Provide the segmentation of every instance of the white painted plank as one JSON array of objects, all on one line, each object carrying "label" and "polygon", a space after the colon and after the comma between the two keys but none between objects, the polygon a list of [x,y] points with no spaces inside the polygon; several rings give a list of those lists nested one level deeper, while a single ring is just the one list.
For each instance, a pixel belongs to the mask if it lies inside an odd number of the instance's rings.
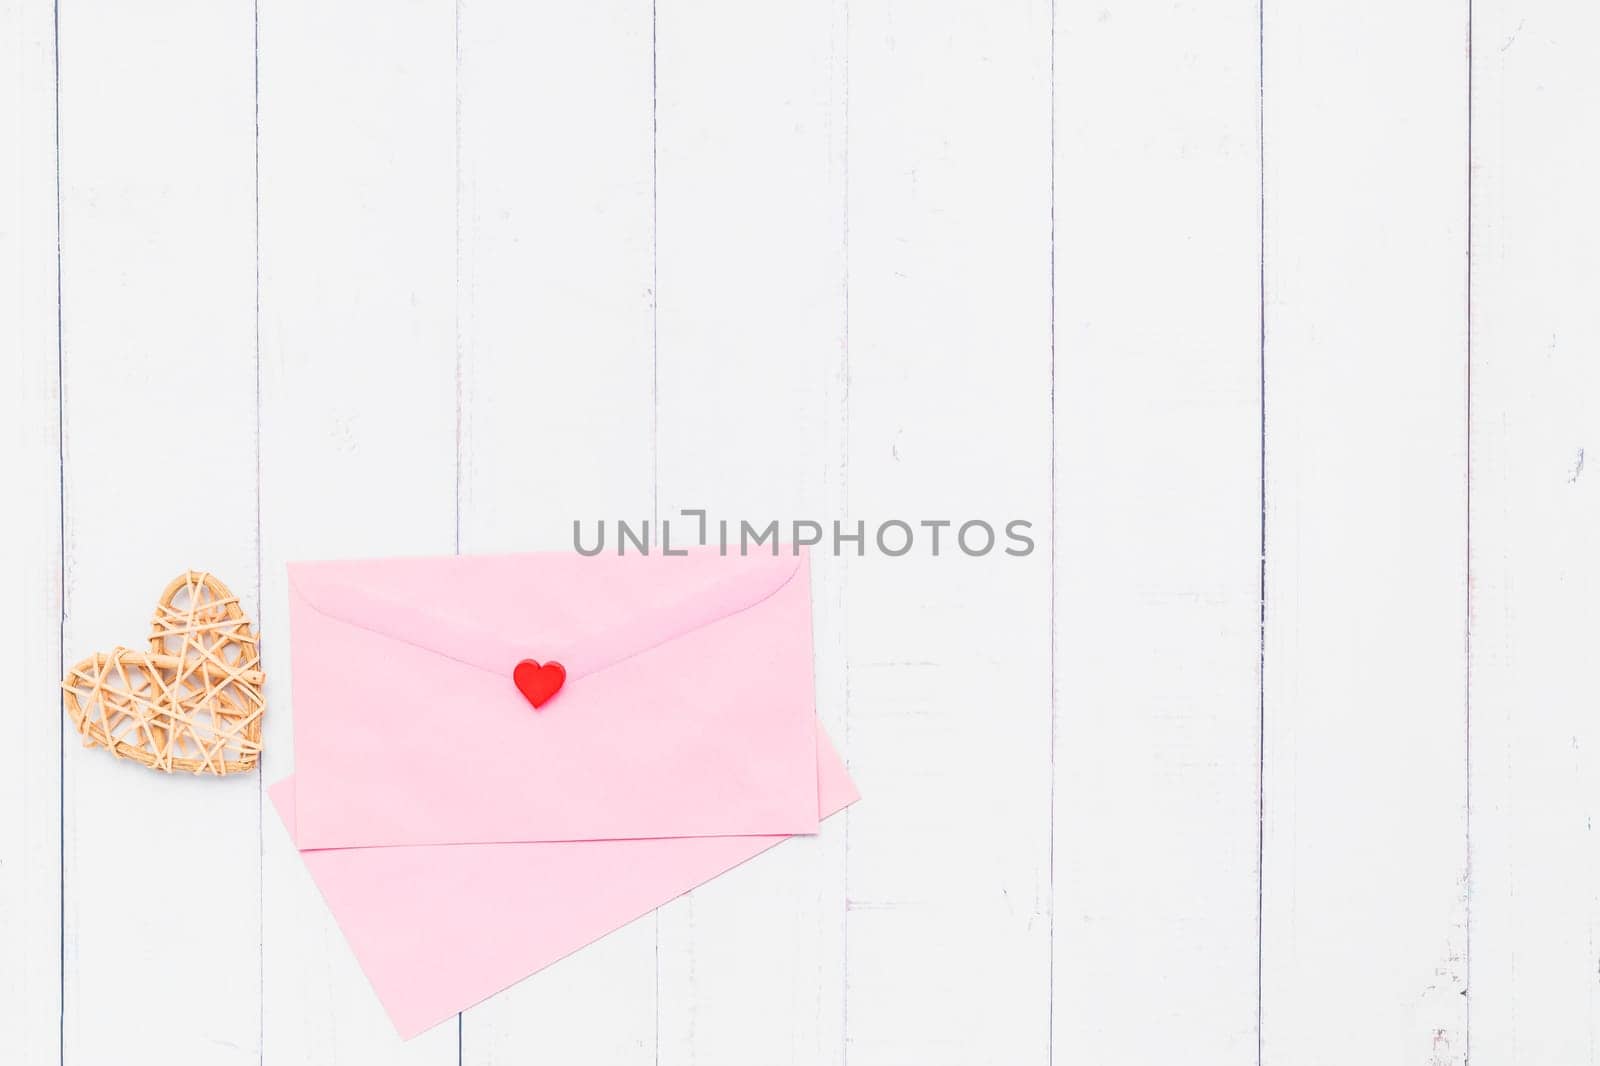
[{"label": "white painted plank", "polygon": [[1066,1064],[1241,1063],[1256,1059],[1257,1006],[1260,528],[1258,5],[1250,0],[1205,5],[1059,8],[1056,29],[1056,378],[1057,471],[1054,1008],[1053,1061]]},{"label": "white painted plank", "polygon": [[[672,520],[682,508],[706,509],[708,521],[829,519],[843,509],[844,151],[844,16],[842,3],[777,7],[730,2],[661,4],[657,15],[659,518]],[[792,840],[661,910],[659,917],[660,1064],[837,1063],[843,1056],[845,899],[843,819],[834,819],[815,837]],[[819,713],[839,744],[846,742],[841,560],[817,558],[813,579]],[[672,530],[679,546],[698,536],[697,520],[679,517]]]},{"label": "white painted plank", "polygon": [[0,726],[8,740],[0,757],[0,1060],[20,1066],[56,1066],[60,1061],[61,928],[60,923],[60,781],[62,722],[59,711],[61,569],[56,214],[54,26],[52,5],[32,0],[0,2],[0,45],[7,59],[0,63],[0,118],[10,150],[0,168],[0,356],[0,425],[5,425],[0,497],[15,503],[0,539],[0,604]]},{"label": "white painted plank", "polygon": [[849,422],[848,517],[859,520],[1031,521],[1034,552],[965,557],[945,529],[940,556],[927,555],[924,529],[912,554],[888,559],[874,551],[849,566],[848,626],[851,764],[864,798],[849,814],[848,1051],[852,1063],[1019,1064],[1047,1062],[1050,1025],[1051,670],[1050,11],[1046,4],[851,3],[849,17]]},{"label": "white painted plank", "polygon": [[1467,82],[1464,5],[1440,0],[1405,6],[1364,0],[1334,7],[1269,3],[1265,13],[1265,152],[1267,477],[1262,1026],[1263,1063],[1463,1063],[1466,1032],[1465,782]]},{"label": "white painted plank", "polygon": [[[293,770],[285,563],[294,559],[448,553],[455,547],[456,477],[455,13],[452,3],[436,0],[377,8],[298,1],[266,5],[260,21],[260,121],[261,345],[263,653],[270,677],[265,776],[275,782]],[[268,815],[263,844],[263,1042],[266,1062],[443,1065],[457,1062],[458,1025],[448,1023],[402,1045],[275,817]]]},{"label": "white painted plank", "polygon": [[[189,567],[220,575],[257,616],[256,543],[252,11],[249,3],[177,3],[159,8],[67,5],[59,12],[65,533],[64,652],[69,663],[119,644],[142,645],[162,586]],[[162,1000],[181,995],[183,1015],[161,1021],[162,1061],[218,1066],[259,1060],[259,785],[255,774],[224,779],[159,774],[80,746],[70,735],[64,761],[64,1062],[94,1064],[124,1060],[130,1035],[150,1032],[153,989]]]},{"label": "white painted plank", "polygon": [[[571,549],[573,522],[648,514],[653,490],[651,4],[642,0],[559,6],[520,6],[472,1],[460,10],[460,329],[462,391],[460,548],[464,553]],[[463,1019],[462,1060],[469,1065],[521,1062],[653,1065],[656,1027],[655,921],[645,917],[468,1012]]]},{"label": "white painted plank", "polygon": [[1594,607],[1600,583],[1594,548],[1600,527],[1600,485],[1592,468],[1600,453],[1600,325],[1593,314],[1599,279],[1600,209],[1593,196],[1598,153],[1592,120],[1600,101],[1600,11],[1550,0],[1489,0],[1474,5],[1473,40],[1472,608],[1471,741],[1472,780],[1471,1043],[1473,1061],[1519,1066],[1548,1063],[1594,1063],[1600,1020],[1596,968],[1600,922],[1600,851],[1592,825],[1600,802],[1592,654],[1600,628]]}]

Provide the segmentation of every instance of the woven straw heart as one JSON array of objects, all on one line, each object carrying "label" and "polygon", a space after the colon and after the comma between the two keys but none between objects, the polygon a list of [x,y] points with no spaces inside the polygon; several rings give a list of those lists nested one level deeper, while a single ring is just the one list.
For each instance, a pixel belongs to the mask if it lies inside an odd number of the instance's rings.
[{"label": "woven straw heart", "polygon": [[96,653],[73,667],[62,684],[67,712],[88,746],[99,746],[156,770],[220,774],[246,772],[257,766],[264,706],[257,637],[235,595],[211,574],[191,571],[172,580],[159,599],[146,652],[119,647],[108,653]]}]

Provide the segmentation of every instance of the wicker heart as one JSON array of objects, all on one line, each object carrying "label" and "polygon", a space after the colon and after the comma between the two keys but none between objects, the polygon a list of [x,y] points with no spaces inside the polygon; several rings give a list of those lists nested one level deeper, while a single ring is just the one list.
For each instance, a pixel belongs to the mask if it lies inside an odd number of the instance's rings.
[{"label": "wicker heart", "polygon": [[108,653],[96,653],[73,667],[62,684],[67,712],[88,746],[100,746],[157,770],[228,774],[252,770],[258,761],[264,704],[257,637],[235,595],[211,574],[191,571],[173,580],[160,596],[146,652],[119,647]]}]

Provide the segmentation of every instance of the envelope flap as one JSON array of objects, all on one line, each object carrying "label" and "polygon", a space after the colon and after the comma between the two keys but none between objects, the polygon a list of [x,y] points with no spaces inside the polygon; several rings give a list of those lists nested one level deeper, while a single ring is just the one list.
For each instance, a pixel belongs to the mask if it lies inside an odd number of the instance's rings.
[{"label": "envelope flap", "polygon": [[580,678],[758,604],[775,594],[798,575],[804,560],[785,548],[779,556],[724,557],[707,548],[681,556],[602,555],[587,557],[568,552],[290,563],[289,578],[299,595],[315,609],[334,618],[506,677],[521,659],[559,660],[570,679]]}]

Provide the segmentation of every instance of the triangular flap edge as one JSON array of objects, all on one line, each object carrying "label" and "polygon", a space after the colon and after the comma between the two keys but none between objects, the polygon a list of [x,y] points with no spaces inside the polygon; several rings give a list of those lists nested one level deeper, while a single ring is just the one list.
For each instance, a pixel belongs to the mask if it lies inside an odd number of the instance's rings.
[{"label": "triangular flap edge", "polygon": [[327,617],[490,672],[507,675],[522,658],[556,659],[564,664],[570,680],[580,678],[720,620],[755,607],[774,596],[809,569],[809,553],[803,548],[777,556],[714,556],[722,562],[707,567],[708,553],[693,552],[694,568],[705,576],[653,603],[643,596],[640,605],[622,618],[608,618],[581,625],[540,624],[522,632],[504,632],[394,592],[417,565],[436,564],[448,570],[462,566],[527,565],[536,560],[598,562],[608,582],[621,576],[643,583],[685,559],[677,556],[634,556],[618,568],[614,560],[589,560],[573,553],[529,553],[493,556],[440,556],[371,560],[290,562],[287,567],[290,589],[307,607]]}]

